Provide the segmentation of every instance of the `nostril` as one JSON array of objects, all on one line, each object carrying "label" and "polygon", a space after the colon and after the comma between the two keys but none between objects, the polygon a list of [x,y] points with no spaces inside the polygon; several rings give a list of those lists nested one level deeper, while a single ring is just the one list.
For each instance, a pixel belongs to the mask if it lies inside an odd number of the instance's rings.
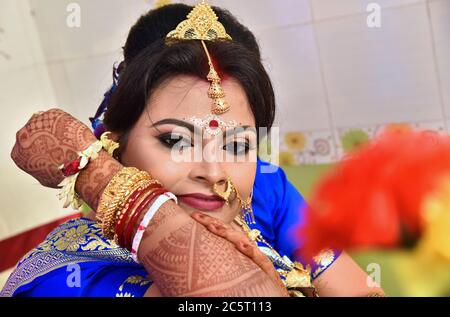
[{"label": "nostril", "polygon": [[218,185],[224,185],[225,184],[225,180],[221,180],[215,183]]},{"label": "nostril", "polygon": [[207,178],[206,178],[203,176],[197,176],[196,179],[202,182],[208,182]]}]

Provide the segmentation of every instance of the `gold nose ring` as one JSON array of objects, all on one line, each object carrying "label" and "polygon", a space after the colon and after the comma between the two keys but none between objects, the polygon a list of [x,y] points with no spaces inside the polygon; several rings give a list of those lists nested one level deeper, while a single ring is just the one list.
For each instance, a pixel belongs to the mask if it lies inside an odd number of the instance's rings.
[{"label": "gold nose ring", "polygon": [[230,197],[235,189],[231,179],[228,178],[225,183],[225,191],[220,191],[218,188],[219,182],[216,182],[213,186],[213,191],[224,200],[225,200],[227,206],[228,204],[229,206],[229,201]]}]

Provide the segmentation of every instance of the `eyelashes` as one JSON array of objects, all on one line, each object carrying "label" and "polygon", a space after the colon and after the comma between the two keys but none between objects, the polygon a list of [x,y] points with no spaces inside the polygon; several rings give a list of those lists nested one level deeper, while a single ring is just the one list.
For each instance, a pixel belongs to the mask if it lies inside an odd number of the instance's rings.
[{"label": "eyelashes", "polygon": [[[192,143],[190,138],[187,138],[180,135],[169,133],[165,133],[158,136],[157,137],[161,144],[170,149],[176,146],[180,150],[194,146]],[[233,141],[228,143],[223,146],[223,150],[227,151],[237,156],[240,155],[244,155],[248,153],[252,149],[248,141],[246,142],[237,141]]]},{"label": "eyelashes", "polygon": [[224,150],[235,155],[244,155],[248,153],[250,149],[250,146],[248,142],[240,142],[234,141],[226,144],[223,148]]},{"label": "eyelashes", "polygon": [[180,135],[178,135],[170,133],[166,133],[157,137],[162,144],[163,145],[171,149],[175,146],[179,147],[180,149],[185,147],[189,147],[193,146],[193,145],[190,140]]}]

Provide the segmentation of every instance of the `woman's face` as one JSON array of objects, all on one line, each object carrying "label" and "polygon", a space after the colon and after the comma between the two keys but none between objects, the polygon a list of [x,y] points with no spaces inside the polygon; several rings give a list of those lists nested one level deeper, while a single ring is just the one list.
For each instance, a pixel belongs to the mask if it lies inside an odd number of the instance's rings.
[{"label": "woman's face", "polygon": [[[228,205],[213,192],[212,188],[215,183],[223,184],[227,179],[231,179],[241,197],[245,199],[251,194],[256,170],[256,150],[257,138],[254,119],[245,92],[239,83],[231,78],[222,81],[222,86],[226,94],[225,98],[231,109],[218,117],[225,123],[218,128],[223,132],[216,135],[206,132],[206,126],[201,127],[200,123],[210,114],[212,101],[207,94],[209,82],[196,77],[183,75],[171,78],[159,86],[152,95],[144,112],[129,133],[126,148],[122,151],[121,160],[125,166],[132,166],[148,171],[170,191],[178,197],[179,206],[189,213],[198,210],[230,224],[241,209],[236,198]],[[233,121],[239,126],[247,129],[233,129]],[[225,185],[219,185],[220,190],[225,190]]]}]

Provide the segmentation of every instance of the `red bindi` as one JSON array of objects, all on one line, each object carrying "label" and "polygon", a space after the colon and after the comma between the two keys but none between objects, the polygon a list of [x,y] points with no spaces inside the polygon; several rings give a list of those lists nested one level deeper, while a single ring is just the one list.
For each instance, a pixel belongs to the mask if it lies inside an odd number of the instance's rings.
[{"label": "red bindi", "polygon": [[219,125],[218,121],[213,119],[213,121],[212,119],[209,123],[209,127],[215,129],[216,127],[217,129]]}]

